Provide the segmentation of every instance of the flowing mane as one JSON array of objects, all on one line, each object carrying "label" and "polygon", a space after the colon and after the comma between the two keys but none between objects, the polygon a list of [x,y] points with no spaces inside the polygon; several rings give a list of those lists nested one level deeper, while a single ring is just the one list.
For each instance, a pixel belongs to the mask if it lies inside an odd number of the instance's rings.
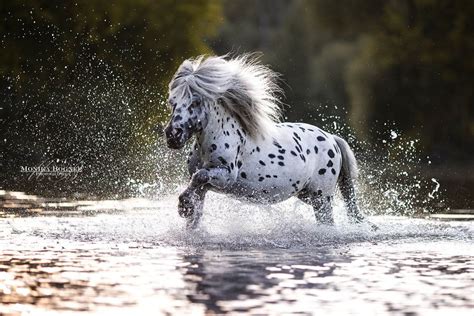
[{"label": "flowing mane", "polygon": [[189,99],[195,94],[202,96],[204,102],[218,104],[237,117],[243,128],[253,137],[267,133],[273,128],[274,124],[280,121],[281,112],[279,96],[282,95],[282,90],[277,84],[278,74],[260,63],[256,55],[244,55],[239,57],[229,58],[225,56],[200,56],[196,58],[185,60],[181,65],[170,83],[169,88],[176,95],[183,99]]}]

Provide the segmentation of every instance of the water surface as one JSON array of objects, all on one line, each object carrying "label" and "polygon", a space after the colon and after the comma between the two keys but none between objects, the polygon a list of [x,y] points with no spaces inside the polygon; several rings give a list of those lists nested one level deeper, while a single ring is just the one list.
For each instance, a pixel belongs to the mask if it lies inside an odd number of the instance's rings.
[{"label": "water surface", "polygon": [[[474,227],[472,222],[441,222],[431,220],[381,216],[370,218],[381,227],[376,233],[363,226],[351,226],[346,223],[341,205],[337,206],[337,227],[316,225],[309,209],[292,200],[275,207],[260,208],[246,205],[216,196],[210,197],[201,230],[186,234],[183,220],[176,215],[175,197],[158,201],[131,200],[119,203],[115,213],[73,216],[3,217],[0,221],[0,312],[11,314],[109,314],[114,315],[179,313],[190,314],[221,313],[246,313],[269,314],[294,313],[304,314],[321,313],[331,315],[350,314],[371,315],[446,314],[471,315],[474,307]],[[91,205],[86,211],[102,210],[101,205]]]}]

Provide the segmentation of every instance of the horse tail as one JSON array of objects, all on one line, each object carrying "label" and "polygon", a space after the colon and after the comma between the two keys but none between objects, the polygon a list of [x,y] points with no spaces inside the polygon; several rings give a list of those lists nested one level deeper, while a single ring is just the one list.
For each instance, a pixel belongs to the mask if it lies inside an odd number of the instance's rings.
[{"label": "horse tail", "polygon": [[339,137],[334,135],[335,140],[341,152],[342,156],[342,163],[341,170],[338,181],[339,183],[339,187],[345,203],[348,209],[348,214],[350,218],[356,222],[360,222],[364,221],[364,217],[362,213],[361,213],[357,204],[355,190],[355,181],[357,177],[358,171],[357,162],[354,154],[352,150],[348,144],[345,140]]},{"label": "horse tail", "polygon": [[339,137],[334,135],[335,140],[341,152],[342,156],[342,164],[341,177],[348,178],[354,180],[357,178],[358,172],[357,161],[354,154],[352,150],[348,144],[345,140]]}]

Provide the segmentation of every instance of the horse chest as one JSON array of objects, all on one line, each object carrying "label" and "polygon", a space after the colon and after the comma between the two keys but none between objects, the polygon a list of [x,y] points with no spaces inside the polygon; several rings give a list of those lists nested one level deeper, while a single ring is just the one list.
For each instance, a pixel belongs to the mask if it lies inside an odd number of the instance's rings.
[{"label": "horse chest", "polygon": [[241,148],[241,144],[235,140],[229,139],[210,139],[202,142],[199,146],[199,154],[200,158],[204,165],[219,166],[223,166],[228,167],[233,170],[239,164],[239,159],[242,155]]}]

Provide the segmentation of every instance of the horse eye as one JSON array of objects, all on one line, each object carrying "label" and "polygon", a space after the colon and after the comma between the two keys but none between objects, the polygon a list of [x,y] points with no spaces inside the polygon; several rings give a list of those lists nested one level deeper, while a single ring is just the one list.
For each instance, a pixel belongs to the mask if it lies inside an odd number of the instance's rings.
[{"label": "horse eye", "polygon": [[192,102],[191,106],[194,107],[198,107],[200,104],[201,103],[200,100],[196,100]]}]

